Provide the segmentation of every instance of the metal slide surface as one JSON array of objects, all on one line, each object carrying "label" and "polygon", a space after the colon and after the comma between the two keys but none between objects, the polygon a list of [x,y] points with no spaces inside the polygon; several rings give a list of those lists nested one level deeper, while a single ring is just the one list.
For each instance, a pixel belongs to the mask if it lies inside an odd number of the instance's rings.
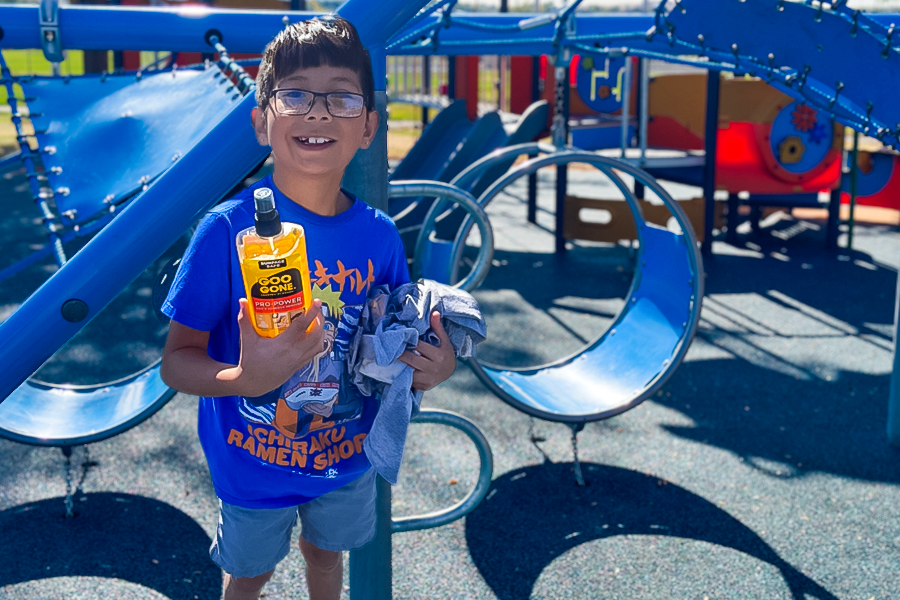
[{"label": "metal slide surface", "polygon": [[645,223],[641,232],[641,255],[638,264],[644,264],[635,276],[638,281],[619,317],[604,335],[576,355],[553,364],[530,370],[511,370],[470,362],[480,379],[504,400],[522,411],[546,420],[577,422],[605,419],[630,409],[644,399],[661,384],[660,378],[667,372],[683,344],[689,344],[692,332],[687,331],[695,301],[692,285],[695,275],[689,262],[683,236]]},{"label": "metal slide surface", "polygon": [[[426,127],[419,139],[390,175],[389,180],[394,181],[416,179],[423,179],[437,181],[449,181],[445,174],[460,145],[464,144],[476,124],[467,119],[465,100],[456,100],[438,113],[434,120]],[[402,220],[410,208],[415,206],[419,200],[415,198],[395,198],[388,204],[392,218]]]},{"label": "metal slide surface", "polygon": [[[690,223],[676,201],[647,173],[623,161],[573,149],[562,150],[524,162],[492,185],[478,200],[484,207],[511,182],[542,167],[576,162],[590,164],[602,171],[623,194],[632,211],[638,231],[639,245],[633,285],[617,317],[604,334],[576,354],[553,363],[530,369],[512,369],[484,364],[473,358],[467,361],[481,381],[505,402],[526,413],[545,420],[576,423],[605,419],[629,410],[657,391],[679,364],[692,340],[699,318],[703,294],[702,259]],[[645,222],[637,198],[616,172],[626,173],[645,185],[662,200],[678,224],[681,231],[668,230]],[[509,151],[521,152],[521,147]]]}]

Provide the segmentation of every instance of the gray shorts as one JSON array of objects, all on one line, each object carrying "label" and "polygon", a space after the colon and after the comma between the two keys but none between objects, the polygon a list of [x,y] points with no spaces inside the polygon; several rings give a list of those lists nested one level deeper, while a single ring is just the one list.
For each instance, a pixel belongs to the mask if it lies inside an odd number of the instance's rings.
[{"label": "gray shorts", "polygon": [[374,537],[376,520],[375,505],[375,471],[371,469],[358,479],[345,486],[302,505],[278,509],[248,509],[221,502],[216,537],[210,549],[211,559],[232,577],[254,577],[272,570],[289,554],[293,529],[299,516],[302,527],[301,536],[317,547],[331,551],[347,550],[363,546]]}]

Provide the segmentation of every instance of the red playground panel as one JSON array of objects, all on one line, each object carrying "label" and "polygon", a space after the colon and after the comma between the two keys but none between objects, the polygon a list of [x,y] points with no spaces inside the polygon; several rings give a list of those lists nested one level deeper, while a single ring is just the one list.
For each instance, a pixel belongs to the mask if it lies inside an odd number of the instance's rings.
[{"label": "red playground panel", "polygon": [[[886,152],[878,152],[858,151],[857,166],[856,200],[859,205],[879,207],[900,210],[900,156]],[[846,174],[843,179],[841,200],[842,204],[849,204],[850,177]]]}]

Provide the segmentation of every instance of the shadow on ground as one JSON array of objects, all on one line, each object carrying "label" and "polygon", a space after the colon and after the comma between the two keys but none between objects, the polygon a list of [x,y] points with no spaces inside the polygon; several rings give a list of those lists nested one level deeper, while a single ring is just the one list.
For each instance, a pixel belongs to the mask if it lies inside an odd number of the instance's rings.
[{"label": "shadow on ground", "polygon": [[[821,232],[803,229],[793,238],[782,239],[798,222],[787,219],[746,240],[736,254],[719,253],[705,258],[706,292],[697,340],[717,348],[714,359],[694,357],[680,366],[653,401],[680,412],[695,422],[695,426],[665,426],[674,435],[730,451],[770,476],[787,478],[820,471],[854,479],[900,483],[900,450],[887,443],[886,433],[890,356],[892,350],[896,272],[862,251],[825,251]],[[568,252],[563,260],[529,253],[497,253],[511,268],[492,271],[482,289],[515,289],[535,310],[547,312],[562,295],[612,299],[625,294],[631,277],[627,270],[627,257],[601,259],[611,249],[587,248]],[[551,341],[538,341],[530,328],[510,332],[512,339],[491,345],[490,361],[505,366],[520,366]],[[534,273],[542,285],[530,285],[529,261],[543,262]],[[603,383],[603,374],[595,375],[598,387]]]},{"label": "shadow on ground", "polygon": [[4,559],[0,564],[0,589],[10,585],[55,577],[79,577],[116,578],[150,588],[173,600],[213,600],[221,597],[221,571],[210,561],[207,551],[211,540],[195,521],[173,506],[150,498],[118,493],[92,493],[75,497],[76,518],[64,519],[64,499],[57,497],[12,507],[0,513],[0,526]]},{"label": "shadow on ground", "polygon": [[[707,284],[702,319],[716,326],[699,328],[697,338],[734,355],[732,360],[692,360],[681,365],[655,401],[683,413],[696,422],[696,427],[665,427],[673,434],[731,451],[774,476],[801,476],[814,470],[864,480],[900,483],[900,450],[889,445],[885,434],[890,374],[880,374],[890,367],[897,272],[862,252],[824,251],[813,242],[785,241],[768,234],[755,236],[761,257],[717,254],[706,260]],[[757,458],[772,460],[782,466],[764,466]],[[743,295],[732,302],[728,295]]]},{"label": "shadow on ground", "polygon": [[[494,480],[487,497],[466,519],[466,540],[473,560],[481,575],[500,600],[515,600],[531,597],[533,588],[541,573],[560,555],[585,542],[623,535],[667,536],[706,542],[730,548],[770,564],[779,570],[795,599],[838,600],[833,594],[786,562],[754,532],[727,513],[701,497],[670,483],[661,486],[659,479],[637,472],[609,466],[582,463],[590,483],[586,488],[574,488],[571,463],[544,463],[543,465],[514,470]],[[602,527],[603,522],[622,523],[621,527]]]},{"label": "shadow on ground", "polygon": [[[874,376],[851,372],[840,373],[835,382],[829,382],[816,379],[800,381],[772,370],[757,367],[741,360],[685,362],[664,388],[672,394],[654,398],[656,402],[683,413],[695,422],[694,426],[663,426],[666,430],[677,436],[721,448],[744,458],[747,463],[772,477],[789,478],[820,472],[856,479],[894,483],[900,482],[900,450],[890,445],[886,438],[888,376]],[[698,392],[698,382],[705,382]]]}]

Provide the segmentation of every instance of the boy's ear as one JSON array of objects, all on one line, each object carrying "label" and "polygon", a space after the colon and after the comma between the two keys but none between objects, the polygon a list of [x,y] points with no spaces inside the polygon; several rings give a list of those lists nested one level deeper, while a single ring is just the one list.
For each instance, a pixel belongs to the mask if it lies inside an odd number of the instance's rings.
[{"label": "boy's ear", "polygon": [[361,146],[363,149],[367,149],[373,141],[378,128],[380,116],[377,110],[366,110],[366,123],[362,142]]},{"label": "boy's ear", "polygon": [[266,111],[257,107],[252,109],[251,114],[251,119],[257,141],[261,146],[269,146],[266,116]]}]

